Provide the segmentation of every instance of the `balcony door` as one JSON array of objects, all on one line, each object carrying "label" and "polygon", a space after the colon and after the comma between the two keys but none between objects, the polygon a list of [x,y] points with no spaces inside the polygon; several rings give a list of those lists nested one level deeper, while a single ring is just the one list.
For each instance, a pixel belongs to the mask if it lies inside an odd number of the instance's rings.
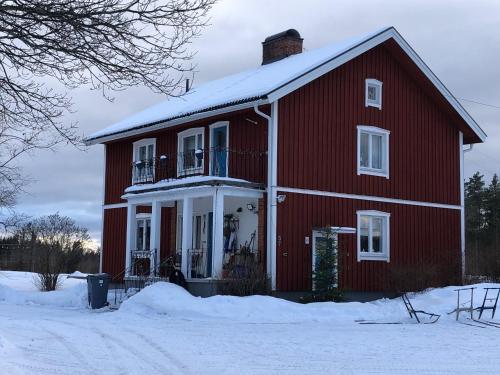
[{"label": "balcony door", "polygon": [[210,164],[211,162],[210,172],[212,176],[224,177],[228,177],[228,162],[227,158],[228,154],[228,122],[222,122],[211,125],[211,157]]}]

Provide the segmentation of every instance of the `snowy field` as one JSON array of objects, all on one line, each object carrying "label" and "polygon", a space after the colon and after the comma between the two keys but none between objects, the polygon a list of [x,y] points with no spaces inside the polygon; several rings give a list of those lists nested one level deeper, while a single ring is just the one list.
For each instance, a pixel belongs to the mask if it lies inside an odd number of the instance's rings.
[{"label": "snowy field", "polygon": [[[418,325],[409,321],[401,300],[382,300],[371,303],[327,303],[302,305],[268,297],[214,297],[203,299],[193,297],[177,287],[166,283],[155,284],[123,303],[118,311],[91,311],[86,308],[86,283],[72,279],[66,280],[58,292],[38,293],[33,286],[31,273],[0,272],[0,374],[278,374],[500,374],[500,328],[488,326],[480,327],[457,323],[446,313],[454,308],[457,299],[452,287],[435,290],[411,297],[415,308],[444,314],[436,324]],[[360,325],[354,321],[359,319],[409,323],[394,325]],[[476,306],[482,296],[482,284],[477,286]]]}]

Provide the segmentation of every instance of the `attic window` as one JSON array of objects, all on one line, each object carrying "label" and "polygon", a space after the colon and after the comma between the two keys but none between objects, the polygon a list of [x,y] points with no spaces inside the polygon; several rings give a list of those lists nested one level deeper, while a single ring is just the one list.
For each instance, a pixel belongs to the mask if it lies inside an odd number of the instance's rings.
[{"label": "attic window", "polygon": [[371,106],[380,109],[382,108],[382,82],[375,79],[366,79],[365,84],[366,87],[365,92],[365,106],[367,107]]}]

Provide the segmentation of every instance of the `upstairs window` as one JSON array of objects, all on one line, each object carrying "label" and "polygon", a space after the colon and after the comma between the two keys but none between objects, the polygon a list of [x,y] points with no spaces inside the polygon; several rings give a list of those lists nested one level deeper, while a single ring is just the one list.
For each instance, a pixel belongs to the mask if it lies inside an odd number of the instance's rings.
[{"label": "upstairs window", "polygon": [[377,127],[361,125],[357,127],[358,135],[357,143],[358,175],[365,174],[385,177],[389,179],[389,131]]},{"label": "upstairs window", "polygon": [[371,106],[380,109],[382,108],[382,82],[375,79],[366,79],[365,84],[365,106],[367,107]]},{"label": "upstairs window", "polygon": [[134,150],[133,153],[133,183],[145,183],[154,181],[155,151],[156,139],[152,138],[150,139],[144,139],[133,143]]},{"label": "upstairs window", "polygon": [[357,211],[357,249],[358,261],[365,260],[381,260],[389,262],[389,222],[390,214],[388,213],[376,211]]},{"label": "upstairs window", "polygon": [[204,167],[204,128],[192,128],[194,129],[189,129],[178,134],[178,175],[182,175],[203,173]]}]

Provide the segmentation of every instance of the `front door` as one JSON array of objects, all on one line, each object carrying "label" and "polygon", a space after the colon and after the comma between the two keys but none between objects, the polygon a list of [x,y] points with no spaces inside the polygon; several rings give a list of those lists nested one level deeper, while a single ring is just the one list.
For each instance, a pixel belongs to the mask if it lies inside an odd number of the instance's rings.
[{"label": "front door", "polygon": [[[330,233],[329,235],[327,231],[315,230],[312,237],[312,274],[313,276],[312,289],[315,290],[314,273],[321,270],[325,270],[330,266],[336,275],[333,287],[338,287],[338,233]],[[334,260],[332,263],[332,258],[329,253],[332,252]]]},{"label": "front door", "polygon": [[212,128],[212,144],[211,167],[211,175],[221,177],[227,177],[227,135],[227,125],[223,125],[218,127]]}]

